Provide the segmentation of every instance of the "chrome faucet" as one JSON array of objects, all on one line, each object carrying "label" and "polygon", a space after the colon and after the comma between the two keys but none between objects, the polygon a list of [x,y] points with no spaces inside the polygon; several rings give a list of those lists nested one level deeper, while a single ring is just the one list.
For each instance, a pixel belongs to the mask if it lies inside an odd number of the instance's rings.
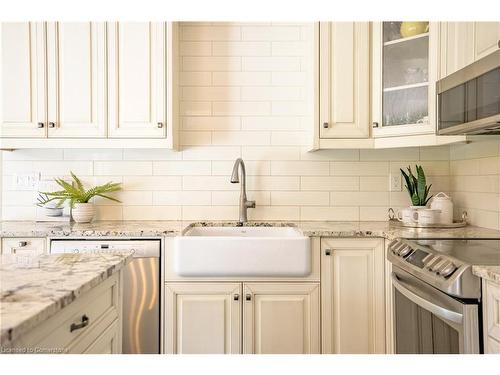
[{"label": "chrome faucet", "polygon": [[[255,208],[256,204],[255,201],[251,201],[247,200],[246,191],[246,174],[245,165],[242,159],[238,158],[235,162],[233,168],[231,179],[231,183],[236,183],[241,183],[240,197],[239,208],[239,221],[241,225],[247,221],[247,208]],[[241,182],[240,182],[239,171],[241,165]]]}]

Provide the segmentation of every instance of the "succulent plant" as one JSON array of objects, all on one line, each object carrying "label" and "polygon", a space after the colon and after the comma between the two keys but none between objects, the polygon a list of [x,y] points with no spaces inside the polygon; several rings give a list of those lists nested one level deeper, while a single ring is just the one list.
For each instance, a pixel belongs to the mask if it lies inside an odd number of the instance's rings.
[{"label": "succulent plant", "polygon": [[432,197],[429,194],[432,184],[428,186],[426,184],[426,177],[422,166],[416,165],[416,178],[414,174],[413,174],[410,166],[407,167],[408,173],[407,173],[401,169],[400,170],[404,178],[406,183],[405,187],[408,192],[413,206],[425,206]]}]

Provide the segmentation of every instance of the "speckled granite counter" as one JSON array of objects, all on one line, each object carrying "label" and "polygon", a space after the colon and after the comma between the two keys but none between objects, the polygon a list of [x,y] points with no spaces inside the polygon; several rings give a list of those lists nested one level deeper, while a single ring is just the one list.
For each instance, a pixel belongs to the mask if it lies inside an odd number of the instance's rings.
[{"label": "speckled granite counter", "polygon": [[487,280],[495,282],[499,284],[500,284],[500,266],[473,266],[472,271],[475,275]]},{"label": "speckled granite counter", "polygon": [[[175,221],[96,221],[89,224],[63,223],[39,223],[31,221],[2,221],[0,225],[0,237],[102,237],[106,236],[147,237],[175,236],[180,235],[190,226],[213,226],[217,225],[232,226],[236,225],[236,221],[215,221],[199,222]],[[252,226],[296,226],[309,236],[348,237],[384,237],[390,239],[398,237],[413,238],[500,238],[500,231],[471,226],[455,229],[446,230],[442,229],[421,229],[403,228],[395,226],[386,221],[380,222],[343,222],[321,221],[251,221],[246,224]]]},{"label": "speckled granite counter", "polygon": [[10,255],[0,255],[0,346],[8,346],[8,343],[14,340],[49,318],[83,294],[96,286],[124,267],[132,257],[132,253],[112,254],[64,254],[44,255],[33,257]]}]

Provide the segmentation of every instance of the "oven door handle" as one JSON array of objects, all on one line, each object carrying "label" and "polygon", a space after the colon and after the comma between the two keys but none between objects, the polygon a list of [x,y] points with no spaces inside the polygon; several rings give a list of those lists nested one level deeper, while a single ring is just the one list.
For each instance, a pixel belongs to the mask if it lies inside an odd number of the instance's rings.
[{"label": "oven door handle", "polygon": [[423,298],[407,288],[404,283],[400,281],[394,273],[391,276],[393,286],[402,294],[411,301],[440,318],[460,324],[462,323],[463,319],[463,314],[458,313],[445,308],[439,305],[428,300]]}]

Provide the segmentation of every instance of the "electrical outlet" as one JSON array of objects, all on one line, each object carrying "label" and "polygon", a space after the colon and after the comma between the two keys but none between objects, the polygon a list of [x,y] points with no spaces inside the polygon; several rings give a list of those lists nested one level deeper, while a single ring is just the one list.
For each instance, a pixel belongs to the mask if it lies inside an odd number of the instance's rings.
[{"label": "electrical outlet", "polygon": [[22,174],[14,174],[13,177],[13,189],[23,191],[27,191],[34,190],[40,178],[40,174],[38,173],[26,173]]},{"label": "electrical outlet", "polygon": [[397,174],[390,174],[389,179],[390,177],[390,183],[389,181],[390,187],[390,191],[394,191],[394,192],[398,191],[402,191],[402,187],[401,176],[398,172]]}]

